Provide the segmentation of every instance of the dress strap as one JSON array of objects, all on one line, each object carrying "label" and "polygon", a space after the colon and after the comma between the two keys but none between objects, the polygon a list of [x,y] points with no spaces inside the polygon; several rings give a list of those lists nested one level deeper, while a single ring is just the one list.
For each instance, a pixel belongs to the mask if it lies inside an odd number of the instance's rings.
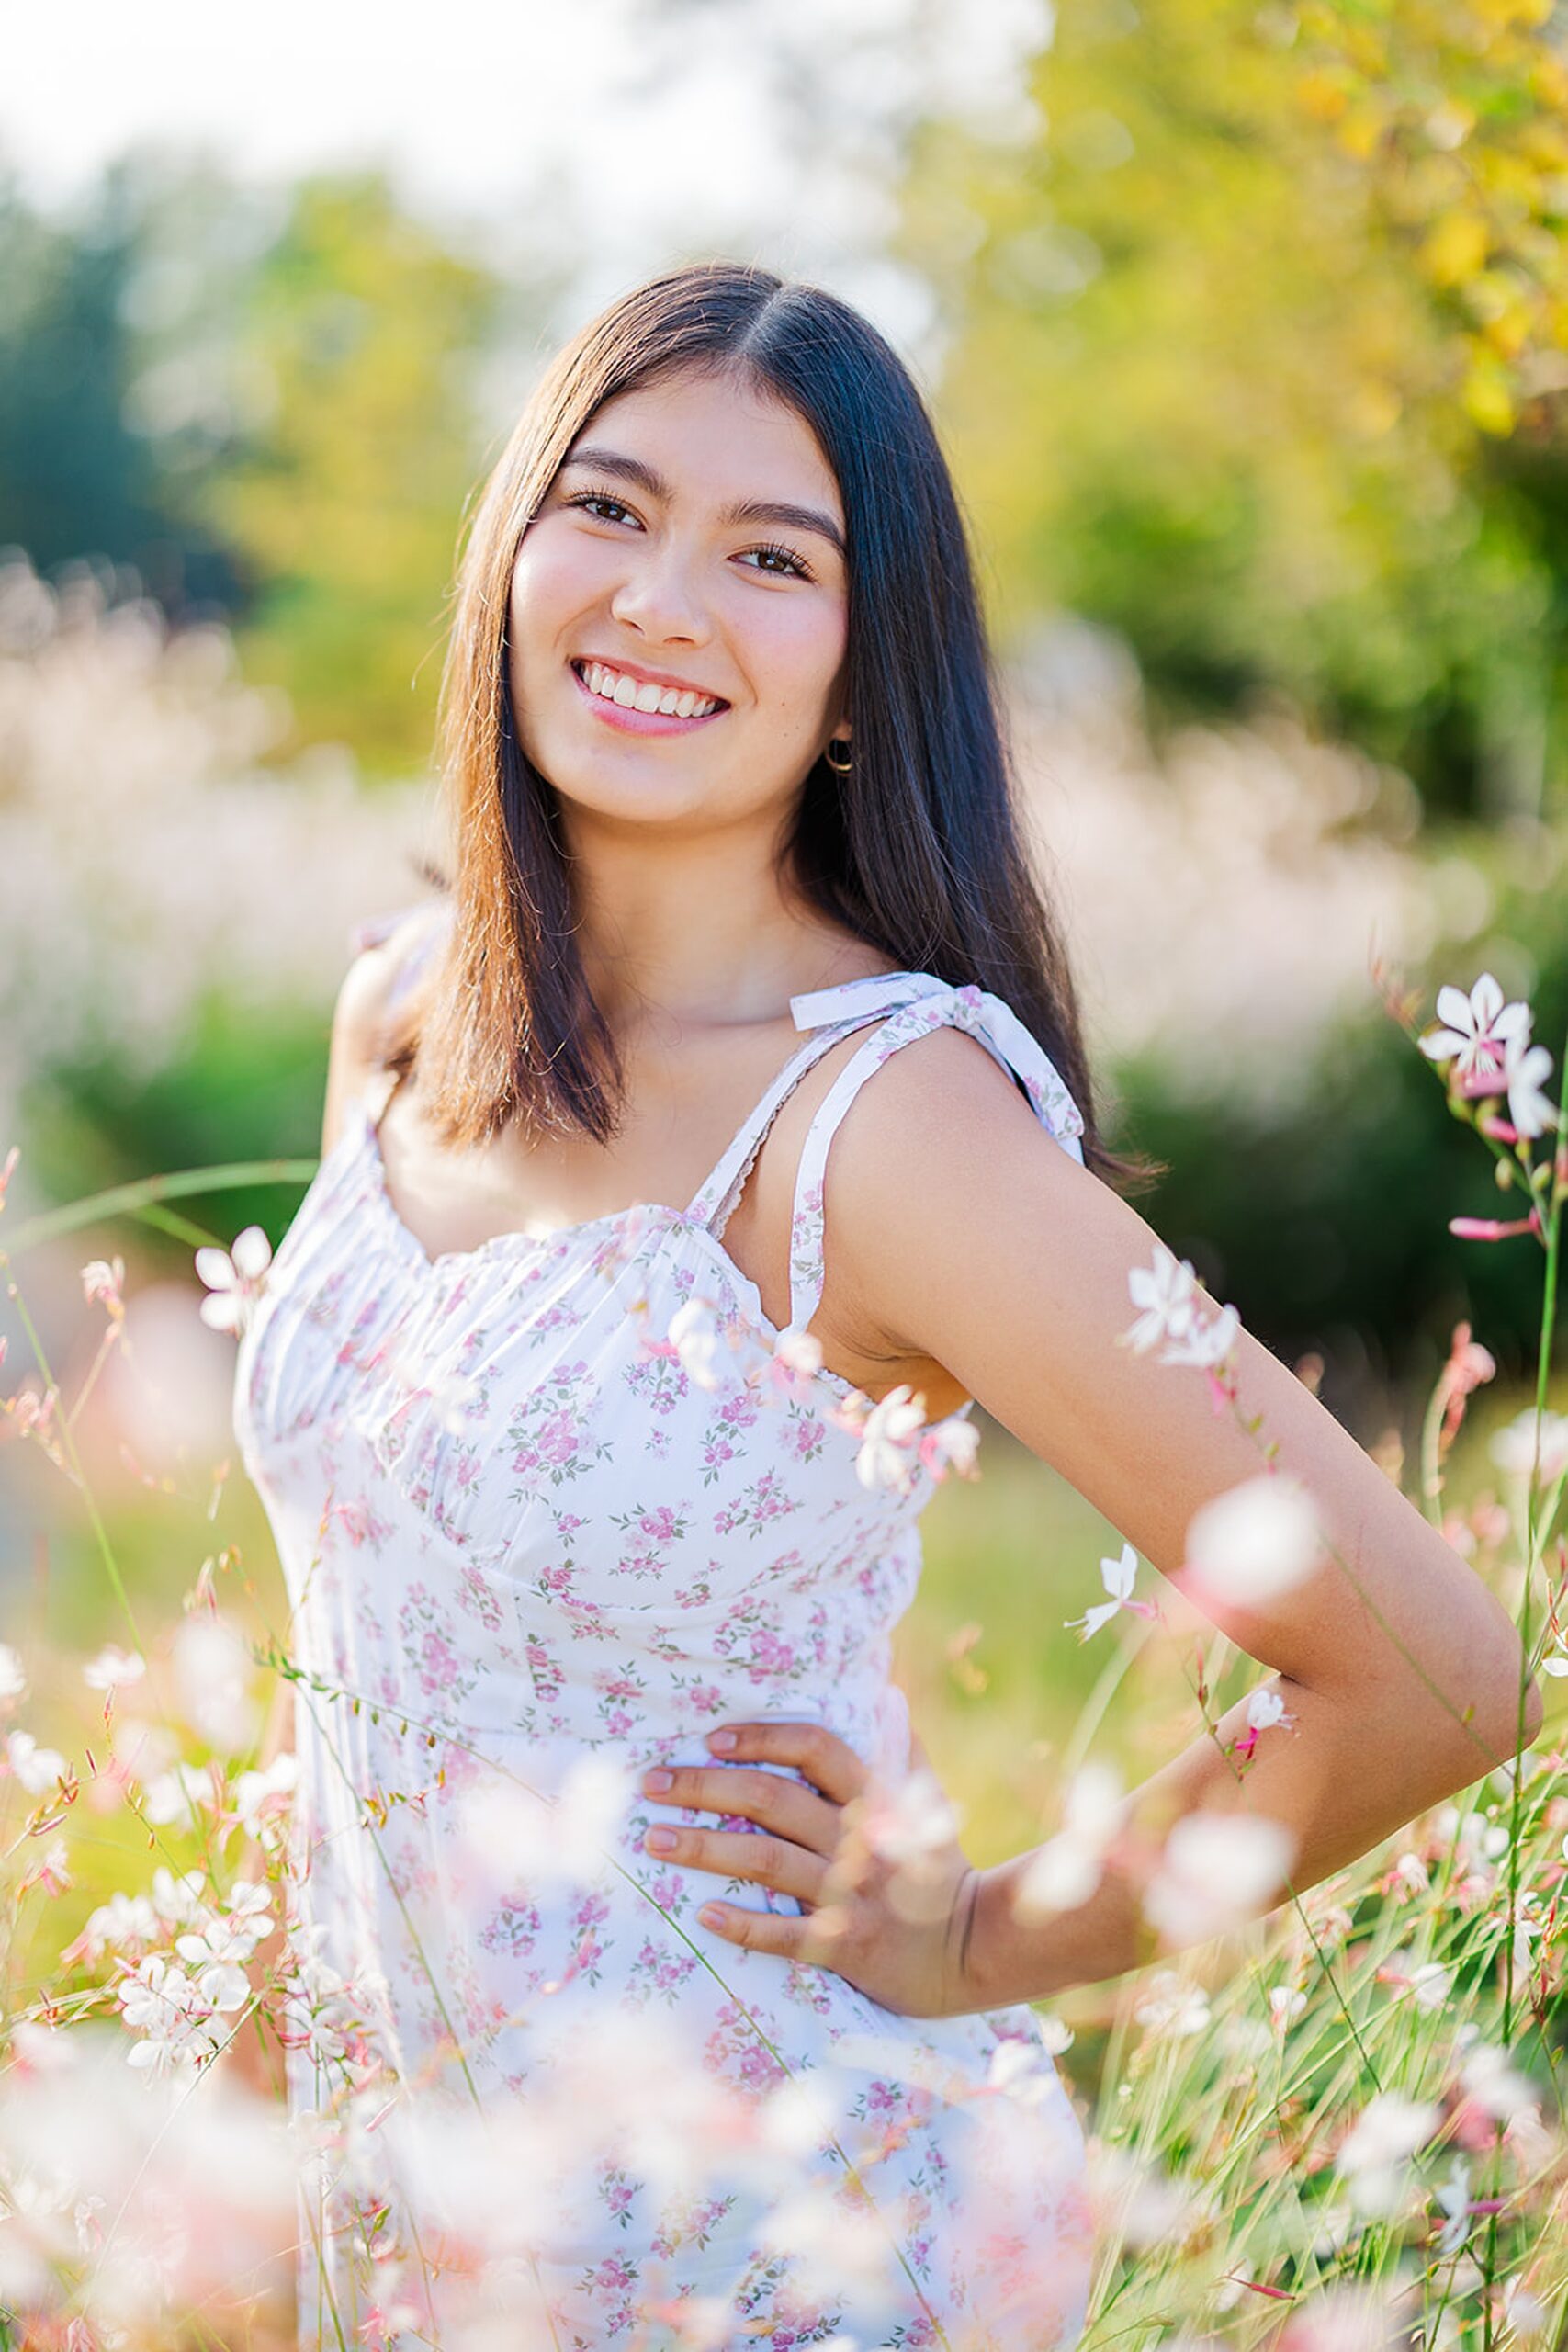
[{"label": "dress strap", "polygon": [[[949,985],[926,973],[883,977],[881,1010],[895,1008],[841,1069],[818,1107],[806,1136],[796,1177],[791,1232],[791,1326],[804,1330],[819,1303],[825,1277],[823,1189],[828,1148],[850,1103],[865,1081],[894,1052],[940,1025],[967,1030],[1020,1083],[1042,1124],[1069,1155],[1083,1164],[1083,1117],[1050,1057],[1003,1000],[974,984]],[[836,989],[790,1000],[798,1025],[806,1025],[813,1009],[825,998],[843,998],[849,990]],[[855,981],[851,989],[874,985]]]},{"label": "dress strap", "polygon": [[[890,1004],[903,1001],[899,987],[919,976],[879,975],[794,997],[789,1000],[796,1028],[811,1032],[768,1087],[696,1193],[685,1214],[703,1222],[717,1238],[739,1200],[752,1164],[778,1111],[809,1069],[839,1040],[883,1013]],[[814,1008],[810,1017],[803,1017],[803,1008]]]},{"label": "dress strap", "polygon": [[[901,974],[875,974],[863,981],[848,981],[839,988],[817,988],[802,997],[789,997],[795,1027],[812,1031],[726,1144],[718,1163],[698,1187],[685,1216],[699,1219],[717,1239],[743,1189],[771,1125],[810,1067],[842,1037],[847,1037],[896,1001],[893,982],[908,977]],[[802,1019],[802,1003],[816,1007],[816,1018]]]}]

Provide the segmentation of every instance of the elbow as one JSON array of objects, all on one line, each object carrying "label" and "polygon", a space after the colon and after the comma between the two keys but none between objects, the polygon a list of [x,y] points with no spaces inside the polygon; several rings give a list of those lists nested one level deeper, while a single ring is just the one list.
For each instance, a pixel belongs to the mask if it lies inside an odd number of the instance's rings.
[{"label": "elbow", "polygon": [[1466,1710],[1466,1734],[1469,1741],[1472,1778],[1478,1763],[1484,1770],[1506,1766],[1535,1742],[1542,1728],[1545,1712],[1542,1690],[1535,1676],[1528,1673],[1522,1647],[1518,1645],[1506,1672],[1500,1674],[1496,1695]]}]

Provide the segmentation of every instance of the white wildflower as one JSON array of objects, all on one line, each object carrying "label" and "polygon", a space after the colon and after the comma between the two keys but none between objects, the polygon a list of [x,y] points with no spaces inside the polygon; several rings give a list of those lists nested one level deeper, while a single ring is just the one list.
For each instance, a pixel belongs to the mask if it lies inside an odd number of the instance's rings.
[{"label": "white wildflower", "polygon": [[1325,1556],[1315,1512],[1307,1495],[1296,1483],[1279,1474],[1263,1473],[1210,1499],[1193,1514],[1187,1532],[1185,1568],[1213,1601],[1239,1607],[1267,1602],[1303,1581]]},{"label": "white wildflower", "polygon": [[1477,2041],[1470,2048],[1460,2068],[1460,2083],[1466,2095],[1497,2121],[1506,2123],[1539,2106],[1539,2095],[1529,2077],[1510,2064],[1506,2052],[1495,2046]]},{"label": "white wildflower", "polygon": [[689,1381],[705,1390],[715,1391],[719,1384],[715,1367],[721,1339],[712,1302],[694,1296],[686,1300],[676,1311],[669,1323],[667,1336]]},{"label": "white wildflower", "polygon": [[39,1744],[32,1734],[17,1728],[8,1734],[6,1741],[6,1759],[11,1774],[29,1795],[40,1796],[51,1792],[67,1772],[66,1759],[60,1752]]},{"label": "white wildflower", "polygon": [[1149,1921],[1179,1947],[1218,1935],[1256,1915],[1266,1899],[1280,1891],[1296,1848],[1296,1836],[1283,1824],[1251,1814],[1199,1810],[1179,1818],[1166,1839],[1159,1864],[1145,1891],[1143,1907]]},{"label": "white wildflower", "polygon": [[1529,1007],[1520,1001],[1505,1003],[1503,989],[1491,973],[1483,973],[1469,993],[1450,984],[1438,989],[1436,1010],[1441,1025],[1417,1040],[1421,1052],[1433,1060],[1452,1060],[1455,1076],[1467,1084],[1500,1073],[1507,1041],[1527,1038],[1532,1022]]},{"label": "white wildflower", "polygon": [[1435,2243],[1438,2256],[1446,2256],[1457,2253],[1464,2244],[1470,2230],[1469,2210],[1471,2192],[1469,2169],[1461,2156],[1456,2154],[1446,2180],[1437,2185],[1434,2192],[1447,2217]]},{"label": "white wildflower", "polygon": [[925,1397],[906,1384],[898,1384],[873,1406],[864,1421],[855,1465],[860,1483],[866,1487],[887,1487],[902,1491],[910,1486],[917,1458],[914,1444],[925,1424]]},{"label": "white wildflower", "polygon": [[869,1850],[897,1867],[940,1851],[953,1842],[961,1826],[961,1814],[928,1767],[916,1767],[890,1792],[873,1783],[863,1816],[863,1830]]},{"label": "white wildflower", "polygon": [[1120,1825],[1123,1792],[1120,1773],[1109,1762],[1089,1762],[1074,1774],[1064,1797],[1062,1827],[1035,1852],[1017,1883],[1013,1905],[1015,1916],[1025,1919],[1077,1907],[1087,1900],[1100,1882],[1106,1854]]},{"label": "white wildflower", "polygon": [[1394,2091],[1374,2094],[1338,2149],[1337,2169],[1349,2187],[1352,2201],[1362,2214],[1387,2217],[1397,2203],[1408,2158],[1432,2135],[1441,2119],[1441,2110],[1436,2103],[1413,2101]]},{"label": "white wildflower", "polygon": [[200,1304],[200,1317],[210,1328],[238,1335],[246,1327],[271,1263],[272,1252],[269,1238],[261,1226],[254,1225],[243,1229],[234,1240],[231,1252],[214,1246],[203,1246],[195,1251],[195,1269],[209,1294]]},{"label": "white wildflower", "polygon": [[1257,1731],[1266,1728],[1290,1725],[1294,1720],[1286,1711],[1282,1697],[1277,1689],[1266,1686],[1251,1691],[1247,1702],[1246,1719],[1250,1728]]},{"label": "white wildflower", "polygon": [[1168,2032],[1176,2037],[1190,2036],[1205,2030],[1211,2020],[1211,2006],[1202,1987],[1186,1981],[1178,1970],[1163,1969],[1154,1972],[1134,2011],[1135,2019],[1154,2031]]},{"label": "white wildflower", "polygon": [[1125,1543],[1117,1557],[1102,1557],[1100,1563],[1102,1585],[1110,1599],[1089,1608],[1081,1618],[1064,1622],[1064,1630],[1081,1627],[1080,1640],[1086,1642],[1124,1606],[1132,1606],[1141,1613],[1148,1613],[1147,1604],[1136,1604],[1132,1600],[1136,1577],[1138,1555],[1131,1543]]},{"label": "white wildflower", "polygon": [[109,1644],[82,1668],[83,1679],[92,1688],[107,1690],[128,1686],[141,1679],[146,1671],[146,1660]]},{"label": "white wildflower", "polygon": [[1546,1409],[1538,1416],[1534,1407],[1528,1407],[1494,1432],[1489,1449],[1494,1464],[1507,1476],[1528,1480],[1534,1466],[1539,1419],[1540,1475],[1542,1484],[1551,1485],[1568,1469],[1568,1415]]},{"label": "white wildflower", "polygon": [[1551,1070],[1552,1057],[1545,1046],[1511,1036],[1505,1041],[1503,1076],[1506,1089],[1510,1121],[1520,1136],[1533,1140],[1559,1124],[1559,1113],[1540,1090]]},{"label": "white wildflower", "polygon": [[13,1702],[26,1695],[28,1683],[20,1654],[7,1645],[0,1643],[0,1703]]}]

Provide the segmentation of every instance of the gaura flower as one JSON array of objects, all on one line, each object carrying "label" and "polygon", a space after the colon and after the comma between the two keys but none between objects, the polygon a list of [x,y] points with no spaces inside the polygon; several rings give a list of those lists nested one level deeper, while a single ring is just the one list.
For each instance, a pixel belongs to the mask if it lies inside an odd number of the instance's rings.
[{"label": "gaura flower", "polygon": [[1559,1113],[1540,1091],[1552,1068],[1551,1057],[1545,1046],[1511,1036],[1505,1041],[1503,1077],[1506,1090],[1511,1121],[1519,1137],[1534,1139],[1559,1124]]},{"label": "gaura flower", "polygon": [[1503,1092],[1501,1080],[1508,1040],[1522,1044],[1529,1036],[1531,1016],[1529,1005],[1519,1001],[1505,1002],[1503,989],[1490,972],[1481,974],[1470,993],[1450,984],[1438,989],[1437,1011],[1440,1025],[1417,1040],[1421,1052],[1434,1061],[1452,1061],[1451,1079],[1466,1092]]},{"label": "gaura flower", "polygon": [[108,1645],[83,1668],[83,1679],[92,1688],[107,1690],[129,1685],[141,1679],[146,1670],[145,1658]]},{"label": "gaura flower", "polygon": [[1100,1564],[1103,1587],[1111,1597],[1107,1601],[1091,1606],[1079,1620],[1064,1621],[1064,1630],[1081,1625],[1080,1641],[1086,1642],[1122,1607],[1149,1619],[1157,1614],[1154,1604],[1131,1599],[1136,1576],[1138,1555],[1131,1544],[1125,1542],[1118,1558],[1103,1557]]},{"label": "gaura flower", "polygon": [[86,1304],[102,1301],[113,1321],[122,1321],[125,1311],[122,1292],[125,1270],[123,1259],[117,1254],[111,1261],[95,1260],[84,1265],[80,1272]]},{"label": "gaura flower", "polygon": [[916,1462],[915,1442],[925,1425],[925,1396],[900,1383],[874,1405],[864,1419],[855,1469],[861,1484],[870,1488],[883,1484],[901,1489],[908,1487]]},{"label": "gaura flower", "polygon": [[1209,1600],[1241,1606],[1265,1601],[1293,1587],[1312,1573],[1324,1555],[1314,1510],[1303,1489],[1280,1474],[1265,1472],[1211,1499],[1193,1514],[1187,1535],[1184,1574]]},{"label": "gaura flower", "polygon": [[689,1381],[708,1391],[716,1390],[720,1383],[714,1368],[720,1339],[715,1310],[710,1301],[694,1296],[686,1300],[674,1313],[668,1327],[668,1338]]},{"label": "gaura flower", "polygon": [[195,1253],[195,1269],[209,1293],[200,1305],[201,1318],[211,1328],[238,1335],[245,1327],[271,1262],[272,1253],[269,1239],[261,1226],[254,1225],[243,1229],[235,1239],[231,1252],[210,1245],[200,1248]]},{"label": "gaura flower", "polygon": [[1156,1238],[1151,1266],[1129,1269],[1128,1286],[1133,1304],[1142,1310],[1135,1322],[1119,1336],[1119,1342],[1142,1354],[1164,1340],[1160,1363],[1213,1369],[1223,1363],[1233,1346],[1241,1323],[1235,1306],[1218,1307],[1201,1288],[1190,1261],[1177,1259],[1165,1244]]}]

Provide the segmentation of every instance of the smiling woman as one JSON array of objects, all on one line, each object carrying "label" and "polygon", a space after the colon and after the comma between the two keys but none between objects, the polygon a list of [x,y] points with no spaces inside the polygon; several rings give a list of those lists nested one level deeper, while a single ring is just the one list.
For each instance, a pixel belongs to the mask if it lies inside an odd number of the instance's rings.
[{"label": "smiling woman", "polygon": [[1117,1190],[1133,1171],[1100,1143],[1066,967],[1021,847],[968,550],[931,421],[897,356],[847,304],[759,270],[713,264],[653,280],[587,326],[546,376],[479,502],[463,566],[442,705],[452,877],[444,902],[388,924],[346,977],[334,1024],[321,1161],[240,1340],[235,1423],[276,1533],[293,1610],[299,1778],[293,1933],[337,2007],[292,2035],[289,2094],[321,2154],[301,2233],[301,2341],[716,2351],[751,2338],[865,2352],[1065,2352],[1084,2327],[1092,2251],[1082,2130],[1027,2003],[1051,1988],[1131,1967],[1150,1947],[1137,1902],[1147,1822],[1258,1804],[1303,1886],[1508,1749],[1518,1724],[1518,1641],[1484,1589],[1285,1369],[1225,1317],[1240,1395],[1314,1498],[1327,1566],[1287,1590],[1232,1585],[1211,1611],[1289,1693],[1241,1793],[1206,1741],[1155,1776],[1100,1883],[1043,1920],[1034,1856],[981,1873],[963,1855],[889,1675],[891,1633],[919,1577],[919,1515],[942,1476],[974,1470],[976,1397],[1071,1478],[1165,1573],[1179,1571],[1188,1520],[1257,1469],[1247,1426],[1115,1341],[1154,1236]]}]

